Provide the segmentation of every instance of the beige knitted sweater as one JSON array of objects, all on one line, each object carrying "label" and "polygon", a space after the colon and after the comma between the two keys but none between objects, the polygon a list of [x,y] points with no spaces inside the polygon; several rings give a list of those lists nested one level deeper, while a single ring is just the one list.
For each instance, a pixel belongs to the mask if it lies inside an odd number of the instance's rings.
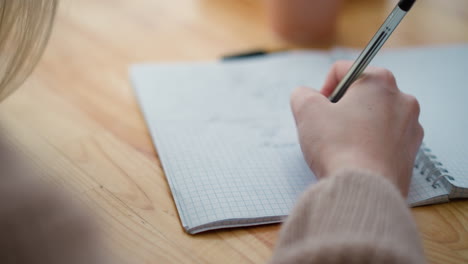
[{"label": "beige knitted sweater", "polygon": [[425,263],[421,241],[416,227],[406,203],[399,191],[391,182],[384,178],[364,172],[343,172],[338,175],[322,180],[308,189],[303,195],[282,228],[277,246],[270,264],[286,263]]}]

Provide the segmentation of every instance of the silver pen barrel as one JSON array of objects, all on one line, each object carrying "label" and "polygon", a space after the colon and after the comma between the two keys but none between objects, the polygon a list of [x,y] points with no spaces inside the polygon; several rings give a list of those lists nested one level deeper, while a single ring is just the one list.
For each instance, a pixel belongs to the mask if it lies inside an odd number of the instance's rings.
[{"label": "silver pen barrel", "polygon": [[340,82],[330,97],[330,101],[334,103],[338,102],[347,90],[360,76],[393,32],[400,23],[407,13],[407,12],[403,10],[397,5],[377,32],[371,40],[367,46],[361,53],[346,75]]}]

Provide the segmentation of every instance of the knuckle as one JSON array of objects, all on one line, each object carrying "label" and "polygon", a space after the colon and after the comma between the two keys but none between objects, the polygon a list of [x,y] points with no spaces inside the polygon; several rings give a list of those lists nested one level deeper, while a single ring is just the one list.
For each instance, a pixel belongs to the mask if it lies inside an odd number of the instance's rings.
[{"label": "knuckle", "polygon": [[411,95],[405,95],[405,97],[407,104],[409,108],[410,113],[414,114],[415,116],[419,116],[420,112],[420,105],[416,97],[415,97]]},{"label": "knuckle", "polygon": [[293,108],[293,109],[297,107],[300,103],[300,98],[301,100],[302,96],[303,93],[301,89],[303,88],[296,88],[291,94],[290,99],[290,103]]},{"label": "knuckle", "polygon": [[302,98],[302,108],[308,108],[308,106],[312,106],[319,102],[319,100],[318,96],[311,94],[304,94]]},{"label": "knuckle", "polygon": [[304,108],[313,100],[311,95],[307,93],[304,89],[307,89],[302,87],[294,90],[291,96],[291,105],[293,112],[296,116],[301,116],[301,112],[302,114],[304,112]]},{"label": "knuckle", "polygon": [[297,121],[302,120],[305,115],[311,115],[316,106],[320,104],[322,99],[317,94],[309,92],[307,88],[297,88],[293,93],[291,97],[291,105],[293,113]]},{"label": "knuckle", "polygon": [[418,128],[419,132],[419,138],[421,142],[424,137],[425,133],[424,129],[420,123],[418,126],[419,130]]},{"label": "knuckle", "polygon": [[382,91],[386,91],[396,95],[399,91],[395,77],[393,73],[389,70],[384,68],[376,67],[371,67],[368,72],[367,75],[367,80],[372,82],[379,87],[382,88]]},{"label": "knuckle", "polygon": [[378,76],[384,81],[392,85],[396,86],[396,79],[394,75],[390,70],[383,68],[378,68],[377,71]]},{"label": "knuckle", "polygon": [[415,140],[416,140],[418,144],[422,144],[421,143],[423,140],[425,134],[424,129],[420,123],[418,122],[415,130],[414,133]]},{"label": "knuckle", "polygon": [[299,103],[298,100],[300,99],[301,93],[300,89],[302,88],[296,88],[296,90],[295,88],[291,94],[290,99],[290,103],[293,108],[293,110],[298,103]]}]

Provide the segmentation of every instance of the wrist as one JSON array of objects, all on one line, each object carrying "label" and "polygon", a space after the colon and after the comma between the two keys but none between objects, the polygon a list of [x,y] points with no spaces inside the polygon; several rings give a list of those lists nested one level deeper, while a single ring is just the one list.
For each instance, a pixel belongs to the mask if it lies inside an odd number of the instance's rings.
[{"label": "wrist", "polygon": [[328,159],[318,176],[320,178],[334,177],[341,174],[345,171],[348,172],[363,172],[374,175],[377,177],[381,177],[385,178],[395,185],[404,197],[406,197],[408,193],[410,180],[412,173],[412,169],[406,169],[399,164],[376,158],[376,156],[366,156],[364,157],[358,153],[352,153],[348,154],[336,155],[334,159]]}]

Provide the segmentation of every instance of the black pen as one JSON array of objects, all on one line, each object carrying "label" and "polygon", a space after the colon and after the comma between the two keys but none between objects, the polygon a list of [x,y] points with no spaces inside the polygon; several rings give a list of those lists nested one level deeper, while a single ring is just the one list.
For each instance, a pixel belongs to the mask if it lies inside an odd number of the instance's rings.
[{"label": "black pen", "polygon": [[339,101],[353,82],[357,80],[390,36],[414,4],[416,0],[401,0],[394,9],[369,43],[356,60],[348,72],[335,89],[331,96],[329,98],[331,102],[335,103]]},{"label": "black pen", "polygon": [[257,49],[245,51],[238,53],[230,54],[226,55],[221,58],[221,61],[225,61],[225,62],[238,60],[241,59],[248,59],[261,57],[266,56],[273,53],[283,52],[287,50],[288,49],[282,48],[278,48],[274,49]]}]

